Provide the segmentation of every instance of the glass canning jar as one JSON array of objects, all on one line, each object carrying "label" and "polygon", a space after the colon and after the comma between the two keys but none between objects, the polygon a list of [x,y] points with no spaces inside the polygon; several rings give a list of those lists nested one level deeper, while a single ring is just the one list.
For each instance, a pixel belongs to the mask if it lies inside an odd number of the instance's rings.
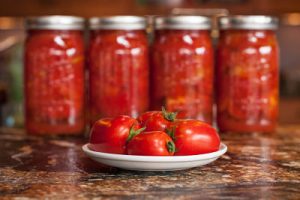
[{"label": "glass canning jar", "polygon": [[273,132],[276,126],[278,113],[278,79],[279,74],[278,70],[278,54],[279,48],[274,30],[277,28],[277,18],[266,16],[230,16],[220,18],[219,25],[221,30],[220,39],[218,46],[217,55],[217,123],[220,130],[227,132]]},{"label": "glass canning jar", "polygon": [[42,16],[44,17],[27,18],[27,37],[25,47],[24,74],[25,96],[25,113],[26,129],[29,134],[79,134],[83,132],[85,126],[84,111],[84,46],[82,29],[84,28],[84,19],[78,17],[68,16]]}]

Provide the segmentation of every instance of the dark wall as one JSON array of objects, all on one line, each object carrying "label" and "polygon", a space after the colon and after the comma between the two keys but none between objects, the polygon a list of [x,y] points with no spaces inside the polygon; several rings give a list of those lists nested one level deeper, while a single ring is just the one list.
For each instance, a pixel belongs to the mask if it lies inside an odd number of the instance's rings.
[{"label": "dark wall", "polygon": [[300,0],[1,0],[0,7],[0,16],[20,16],[37,15],[54,14],[77,15],[86,17],[107,15],[126,14],[135,14],[139,15],[152,14],[165,14],[170,12],[174,7],[191,8],[225,8],[234,14],[268,14],[277,15],[288,12],[300,12]]}]

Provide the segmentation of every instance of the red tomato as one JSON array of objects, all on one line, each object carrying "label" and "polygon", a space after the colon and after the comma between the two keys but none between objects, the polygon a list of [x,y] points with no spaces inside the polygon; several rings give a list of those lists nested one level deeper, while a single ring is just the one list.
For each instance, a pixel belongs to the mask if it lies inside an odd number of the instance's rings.
[{"label": "red tomato", "polygon": [[130,132],[133,134],[137,134],[143,130],[139,130],[140,126],[138,124],[137,120],[128,116],[121,115],[115,118],[104,118],[99,120],[95,122],[91,130],[90,135],[90,148],[95,151],[110,153],[124,154],[125,152],[126,141],[130,134]]},{"label": "red tomato", "polygon": [[165,132],[159,131],[150,131],[148,132],[141,132],[143,133],[137,135],[130,140],[127,145],[127,154],[132,155],[157,156],[170,156],[174,155],[175,150],[175,146],[172,140],[169,135],[168,136]]},{"label": "red tomato", "polygon": [[193,155],[213,152],[218,150],[220,145],[220,139],[218,134],[214,128],[208,124],[200,121],[190,119],[192,120],[179,120],[174,123],[171,129],[171,137],[173,137],[176,148],[175,155]]},{"label": "red tomato", "polygon": [[162,111],[152,111],[146,112],[139,116],[138,121],[140,122],[141,126],[146,127],[145,131],[165,131],[168,127],[169,129],[170,124],[175,120],[177,113],[173,112],[168,112],[163,108],[162,107]]}]

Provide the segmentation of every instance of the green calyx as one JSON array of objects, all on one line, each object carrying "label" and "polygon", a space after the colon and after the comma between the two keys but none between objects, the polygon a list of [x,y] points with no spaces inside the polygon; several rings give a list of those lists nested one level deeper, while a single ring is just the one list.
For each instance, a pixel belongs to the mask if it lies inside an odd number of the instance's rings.
[{"label": "green calyx", "polygon": [[173,126],[172,128],[168,129],[165,130],[165,131],[173,140],[174,142],[175,140],[175,129],[177,129]]},{"label": "green calyx", "polygon": [[135,130],[134,127],[134,125],[132,125],[129,131],[129,135],[126,141],[127,142],[128,142],[137,135],[139,134],[147,128],[145,127]]},{"label": "green calyx", "polygon": [[177,112],[167,112],[165,108],[163,106],[162,109],[162,113],[164,118],[169,121],[174,122],[176,118],[177,114]]},{"label": "green calyx", "polygon": [[174,142],[172,141],[168,141],[166,145],[169,153],[175,153],[176,152],[176,148]]}]

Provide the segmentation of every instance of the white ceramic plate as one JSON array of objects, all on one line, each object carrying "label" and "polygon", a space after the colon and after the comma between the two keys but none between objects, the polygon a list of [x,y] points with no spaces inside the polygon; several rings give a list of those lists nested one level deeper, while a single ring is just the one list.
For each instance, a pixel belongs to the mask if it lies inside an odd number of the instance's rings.
[{"label": "white ceramic plate", "polygon": [[129,170],[146,171],[169,171],[182,170],[197,167],[211,163],[217,159],[227,151],[227,146],[221,142],[220,148],[218,151],[210,153],[188,156],[136,156],[130,155],[114,154],[98,152],[89,149],[87,144],[83,145],[82,149],[85,153],[87,155],[92,159],[98,162],[106,165],[115,167]]}]

